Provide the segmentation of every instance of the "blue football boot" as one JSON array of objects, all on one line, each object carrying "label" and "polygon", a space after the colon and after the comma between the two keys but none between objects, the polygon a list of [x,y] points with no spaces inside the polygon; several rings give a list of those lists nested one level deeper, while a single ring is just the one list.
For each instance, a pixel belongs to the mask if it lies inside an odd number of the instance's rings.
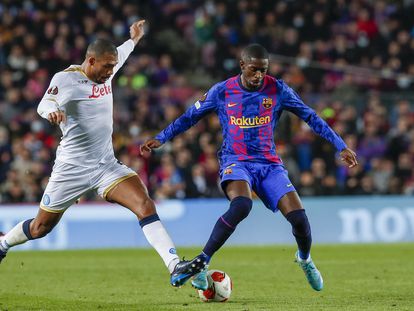
[{"label": "blue football boot", "polygon": [[193,276],[199,273],[205,269],[207,265],[207,262],[198,256],[193,259],[189,261],[183,260],[178,263],[175,267],[173,272],[171,274],[170,281],[171,285],[177,287],[182,286],[186,282]]},{"label": "blue football boot", "polygon": [[203,291],[208,289],[208,285],[207,274],[208,265],[206,265],[205,270],[204,270],[199,273],[195,275],[191,282],[192,286],[195,288],[199,290],[203,290]]},{"label": "blue football boot", "polygon": [[295,261],[297,262],[304,272],[309,283],[313,289],[317,291],[321,291],[323,288],[323,279],[321,274],[314,264],[310,256],[307,260],[301,259],[299,256],[299,252],[296,252],[295,257]]}]

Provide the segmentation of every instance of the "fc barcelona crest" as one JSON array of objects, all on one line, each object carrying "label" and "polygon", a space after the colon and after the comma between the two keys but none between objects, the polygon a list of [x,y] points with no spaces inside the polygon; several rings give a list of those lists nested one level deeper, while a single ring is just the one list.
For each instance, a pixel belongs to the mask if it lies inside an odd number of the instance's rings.
[{"label": "fc barcelona crest", "polygon": [[224,171],[225,176],[226,175],[229,174],[232,174],[232,169],[230,168],[226,168]]},{"label": "fc barcelona crest", "polygon": [[273,103],[272,98],[265,98],[262,100],[262,104],[265,109],[268,109],[272,107]]}]

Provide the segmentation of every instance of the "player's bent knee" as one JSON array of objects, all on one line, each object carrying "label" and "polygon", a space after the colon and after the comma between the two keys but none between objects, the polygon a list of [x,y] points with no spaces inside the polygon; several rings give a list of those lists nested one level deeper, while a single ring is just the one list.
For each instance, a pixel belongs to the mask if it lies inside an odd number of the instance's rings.
[{"label": "player's bent knee", "polygon": [[144,202],[142,206],[142,212],[145,213],[144,217],[146,217],[155,213],[156,213],[156,211],[155,204],[153,200],[149,198],[147,198]]},{"label": "player's bent knee", "polygon": [[298,209],[300,210],[295,210],[291,212],[286,215],[286,219],[291,223],[295,235],[301,236],[305,236],[309,234],[311,229],[310,228],[310,224],[307,217],[306,213],[304,209]]},{"label": "player's bent knee", "polygon": [[33,239],[36,239],[41,238],[45,236],[49,233],[51,232],[54,227],[55,226],[50,225],[40,224],[33,224],[35,225],[30,228],[30,233]]},{"label": "player's bent knee", "polygon": [[240,196],[238,197],[237,197],[232,200],[230,208],[233,209],[237,210],[239,214],[242,219],[246,218],[249,214],[252,208],[252,205],[253,203],[251,199],[247,197]]},{"label": "player's bent knee", "polygon": [[239,214],[242,221],[243,220],[250,214],[252,208],[251,204],[250,206],[246,204],[247,205],[242,205],[239,210]]},{"label": "player's bent knee", "polygon": [[152,215],[156,213],[155,203],[152,199],[148,197],[144,197],[144,198],[137,200],[137,201],[131,209],[136,215],[139,219],[143,219],[144,218]]},{"label": "player's bent knee", "polygon": [[249,198],[241,196],[234,198],[231,202],[229,210],[223,215],[223,218],[228,222],[234,226],[236,226],[243,220],[248,216],[252,208],[252,200]]}]

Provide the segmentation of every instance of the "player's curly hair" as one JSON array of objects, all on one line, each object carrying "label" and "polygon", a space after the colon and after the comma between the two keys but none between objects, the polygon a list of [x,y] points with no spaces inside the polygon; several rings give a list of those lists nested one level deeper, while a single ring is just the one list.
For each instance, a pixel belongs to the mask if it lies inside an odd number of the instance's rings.
[{"label": "player's curly hair", "polygon": [[268,52],[262,45],[258,44],[250,44],[242,50],[241,55],[241,59],[245,61],[249,61],[253,58],[260,59],[267,59],[269,58],[269,54]]}]

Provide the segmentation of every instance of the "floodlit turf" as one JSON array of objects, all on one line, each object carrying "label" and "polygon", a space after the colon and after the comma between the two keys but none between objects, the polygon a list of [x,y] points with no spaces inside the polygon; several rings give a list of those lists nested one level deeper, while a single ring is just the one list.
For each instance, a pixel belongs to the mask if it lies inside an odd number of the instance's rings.
[{"label": "floodlit turf", "polygon": [[[316,292],[311,289],[306,281],[303,273],[293,261],[294,248],[290,246],[256,247],[226,247],[218,253],[211,264],[211,268],[223,270],[232,277],[234,287],[232,296],[227,303],[204,303],[199,300],[195,291],[188,283],[179,290],[169,285],[169,274],[153,250],[112,250],[39,252],[11,252],[0,266],[0,310],[165,310],[376,310],[414,310],[414,244],[393,245],[314,246],[313,253],[315,262],[322,272],[325,280],[325,289],[321,292]],[[192,257],[197,254],[198,249],[179,249],[181,256]]]}]

